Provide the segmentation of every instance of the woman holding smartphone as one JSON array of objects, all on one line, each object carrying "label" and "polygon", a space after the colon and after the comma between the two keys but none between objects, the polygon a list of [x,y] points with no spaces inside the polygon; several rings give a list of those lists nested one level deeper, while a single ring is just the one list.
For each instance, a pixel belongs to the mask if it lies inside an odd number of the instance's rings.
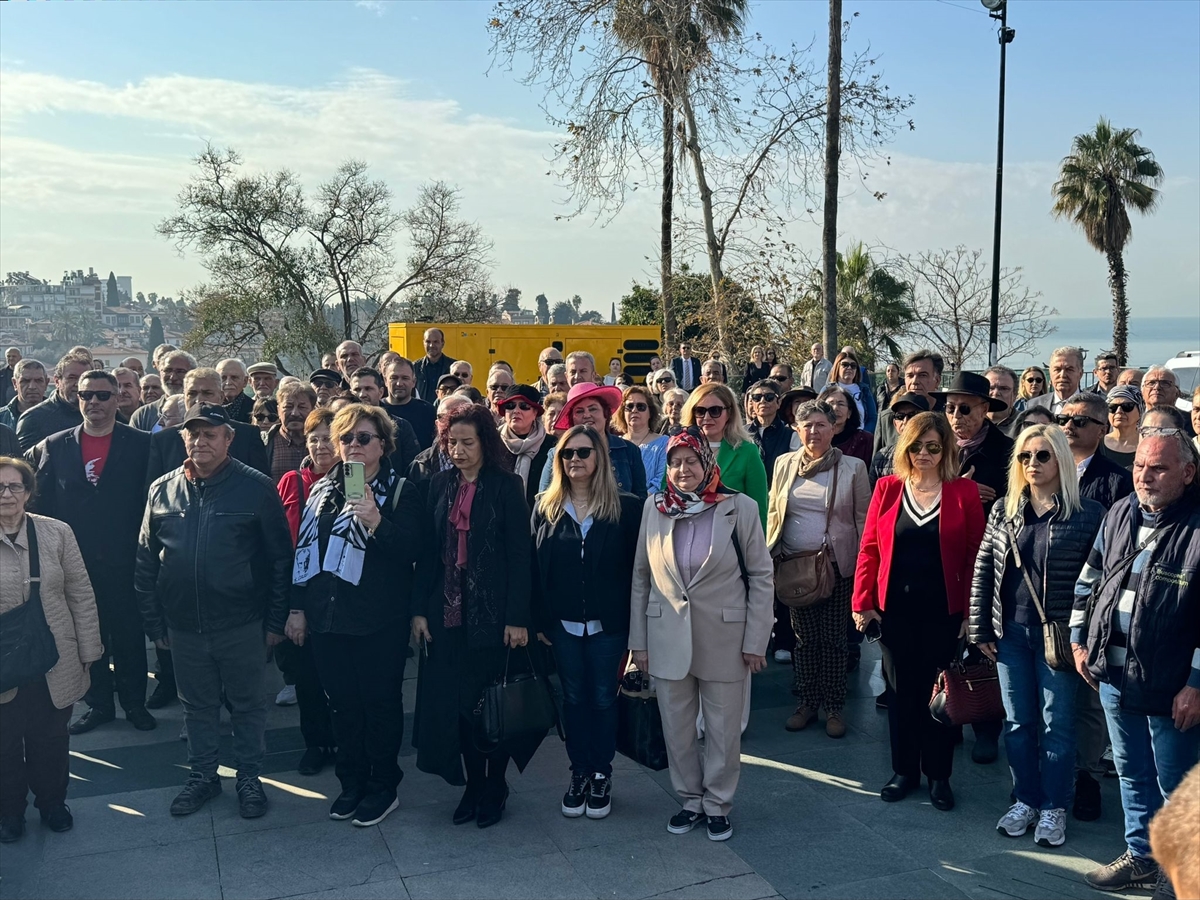
[{"label": "woman holding smartphone", "polygon": [[395,448],[395,425],[380,407],[353,403],[337,412],[328,429],[339,459],[324,478],[314,481],[301,517],[293,575],[293,600],[284,635],[300,647],[310,639],[320,679],[328,697],[336,745],[336,773],[343,789],[329,811],[331,820],[353,819],[354,826],[375,825],[398,807],[397,788],[403,774],[398,763],[404,723],[402,691],[406,658],[403,650],[412,594],[413,566],[420,552],[423,533],[417,488],[393,471],[387,458]]}]

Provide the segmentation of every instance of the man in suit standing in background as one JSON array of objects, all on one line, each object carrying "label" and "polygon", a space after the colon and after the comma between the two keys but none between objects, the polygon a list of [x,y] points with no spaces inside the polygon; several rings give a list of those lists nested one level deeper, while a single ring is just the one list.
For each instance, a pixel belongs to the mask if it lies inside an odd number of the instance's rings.
[{"label": "man in suit standing in background", "polygon": [[700,360],[692,355],[690,343],[682,342],[679,346],[679,356],[672,360],[671,366],[678,386],[689,392],[701,383],[701,365]]}]

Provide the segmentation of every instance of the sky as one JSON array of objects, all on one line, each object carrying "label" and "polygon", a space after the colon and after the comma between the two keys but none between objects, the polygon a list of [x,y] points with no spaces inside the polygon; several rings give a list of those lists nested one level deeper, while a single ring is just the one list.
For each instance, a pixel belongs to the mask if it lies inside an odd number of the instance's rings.
[{"label": "sky", "polygon": [[[644,190],[612,222],[564,218],[566,193],[547,172],[555,133],[540,108],[541,92],[489,63],[488,2],[280,2],[0,4],[0,272],[23,270],[54,281],[68,268],[133,275],[135,291],[175,295],[204,277],[198,258],[180,255],[154,232],[154,224],[174,211],[174,199],[206,141],[238,149],[250,169],[291,168],[314,187],[349,156],[365,159],[405,206],[427,180],[443,179],[461,188],[463,214],[479,223],[495,243],[494,283],[522,288],[527,306],[542,291],[554,302],[579,293],[586,307],[607,311],[633,283],[656,281],[657,200]],[[1050,186],[1073,137],[1107,115],[1116,125],[1137,127],[1166,173],[1160,209],[1149,218],[1136,218],[1126,258],[1133,318],[1196,314],[1200,333],[1200,3],[1181,0],[1011,1],[1008,16],[1017,38],[1008,48],[1003,266],[1023,266],[1027,282],[1064,316],[1108,316],[1107,264],[1070,225],[1050,217]],[[999,53],[994,24],[976,0],[844,0],[844,15],[856,14],[845,54],[871,48],[894,92],[914,95],[913,121],[887,149],[891,164],[873,168],[869,184],[887,196],[879,202],[855,178],[843,178],[838,242],[880,245],[905,254],[960,244],[992,251]],[[749,26],[777,45],[813,43],[823,57],[827,4],[774,0],[752,3]],[[819,230],[799,221],[792,233],[814,257],[819,253]]]}]

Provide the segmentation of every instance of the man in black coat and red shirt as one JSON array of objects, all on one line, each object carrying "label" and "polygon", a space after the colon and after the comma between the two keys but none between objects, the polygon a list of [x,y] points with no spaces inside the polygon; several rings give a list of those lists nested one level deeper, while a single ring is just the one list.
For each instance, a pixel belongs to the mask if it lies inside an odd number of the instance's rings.
[{"label": "man in black coat and red shirt", "polygon": [[[69,727],[72,734],[82,734],[115,719],[114,686],[127,720],[138,730],[152,730],[157,722],[146,709],[147,658],[145,638],[133,583],[138,536],[145,504],[145,476],[151,438],[148,434],[117,422],[118,386],[116,377],[100,369],[84,373],[78,381],[78,403],[84,423],[46,438],[38,463],[38,489],[35,512],[67,522],[75,533],[96,597],[105,656],[91,668],[91,686],[85,698],[91,709]],[[110,657],[116,674],[108,668]]]}]

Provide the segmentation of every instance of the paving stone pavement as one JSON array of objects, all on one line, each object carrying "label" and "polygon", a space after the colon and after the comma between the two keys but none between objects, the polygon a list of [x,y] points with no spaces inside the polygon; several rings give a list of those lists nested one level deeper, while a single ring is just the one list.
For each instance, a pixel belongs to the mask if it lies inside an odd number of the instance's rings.
[{"label": "paving stone pavement", "polygon": [[[898,804],[881,803],[877,791],[890,775],[886,715],[872,701],[881,688],[877,648],[867,644],[861,669],[850,677],[847,737],[834,742],[819,727],[789,735],[781,725],[792,709],[789,667],[774,663],[754,681],[752,717],[743,742],[743,771],[731,818],[736,832],[727,843],[710,843],[702,831],[673,837],[664,826],[678,806],[666,772],[655,773],[617,757],[612,814],[606,820],[564,819],[558,808],[569,772],[562,744],[551,736],[524,773],[510,772],[511,795],[503,823],[486,831],[449,822],[460,791],[416,770],[412,747],[404,745],[401,808],[378,826],[363,829],[327,819],[328,805],[339,791],[331,770],[307,779],[293,771],[302,748],[296,709],[270,706],[264,781],[272,807],[261,820],[240,819],[230,779],[222,795],[194,816],[175,820],[166,810],[186,775],[186,747],[178,738],[183,713],[177,704],[157,712],[159,729],[143,734],[119,720],[71,741],[73,831],[58,836],[42,828],[32,807],[24,840],[0,847],[0,900],[26,898],[467,898],[693,898],[697,900],[755,900],[759,898],[1101,898],[1082,881],[1083,872],[1122,853],[1122,823],[1115,779],[1103,782],[1104,817],[1093,823],[1069,822],[1067,844],[1054,851],[997,835],[993,824],[1006,808],[1011,784],[1004,761],[982,767],[969,761],[970,731],[955,760],[956,810],[946,814],[933,809],[923,791]],[[415,679],[406,681],[406,708],[411,712]],[[280,684],[274,671],[268,689],[273,697]],[[226,736],[221,760],[230,758]]]}]

